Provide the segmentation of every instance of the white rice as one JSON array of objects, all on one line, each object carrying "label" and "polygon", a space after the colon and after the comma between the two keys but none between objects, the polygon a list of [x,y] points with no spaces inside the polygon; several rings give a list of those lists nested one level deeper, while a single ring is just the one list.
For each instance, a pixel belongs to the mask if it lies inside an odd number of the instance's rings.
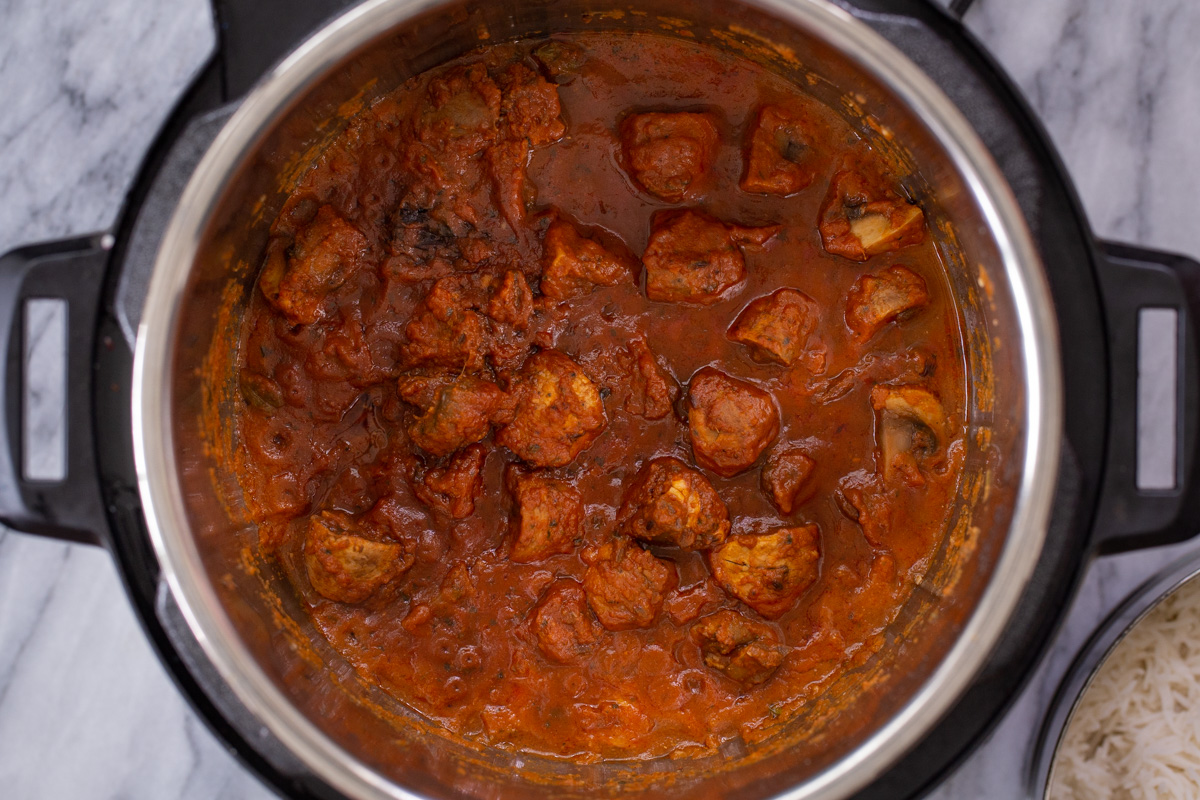
[{"label": "white rice", "polygon": [[1049,800],[1174,800],[1200,799],[1200,580],[1191,580],[1153,609],[1112,652],[1082,697],[1056,755]]}]

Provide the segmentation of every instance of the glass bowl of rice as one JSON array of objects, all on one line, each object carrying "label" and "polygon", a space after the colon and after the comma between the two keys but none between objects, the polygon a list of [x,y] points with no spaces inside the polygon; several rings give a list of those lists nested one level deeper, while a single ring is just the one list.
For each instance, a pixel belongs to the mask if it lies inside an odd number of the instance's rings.
[{"label": "glass bowl of rice", "polygon": [[1047,800],[1193,800],[1200,797],[1200,557],[1193,554],[1145,584],[1115,610],[1084,647],[1058,690],[1036,749],[1035,778],[1044,789]]}]

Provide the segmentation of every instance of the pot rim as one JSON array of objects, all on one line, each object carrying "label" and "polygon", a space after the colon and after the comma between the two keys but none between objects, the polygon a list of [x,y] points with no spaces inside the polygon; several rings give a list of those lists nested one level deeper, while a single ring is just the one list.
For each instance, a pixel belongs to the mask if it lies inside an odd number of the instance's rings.
[{"label": "pot rim", "polygon": [[[391,782],[336,744],[305,717],[271,681],[234,630],[207,578],[188,521],[178,476],[170,414],[170,365],[187,281],[203,237],[233,169],[254,151],[279,115],[344,58],[417,15],[442,5],[441,0],[369,0],[327,23],[269,72],[247,95],[198,164],[172,216],[156,258],[135,346],[132,413],[135,465],[148,530],[166,582],[200,646],[239,701],[314,773],[347,796],[417,800],[421,797]],[[933,81],[888,41],[846,11],[825,0],[740,0],[827,42],[906,103],[933,134],[970,189],[993,236],[1013,295],[1027,393],[1021,437],[1025,456],[1007,541],[988,585],[958,639],[929,678],[897,714],[852,752],[802,783],[776,796],[780,800],[826,800],[848,796],[874,780],[928,733],[968,687],[1006,625],[1038,560],[1046,536],[1055,486],[1063,421],[1063,391],[1056,318],[1041,260],[1012,191],[974,129]]]}]

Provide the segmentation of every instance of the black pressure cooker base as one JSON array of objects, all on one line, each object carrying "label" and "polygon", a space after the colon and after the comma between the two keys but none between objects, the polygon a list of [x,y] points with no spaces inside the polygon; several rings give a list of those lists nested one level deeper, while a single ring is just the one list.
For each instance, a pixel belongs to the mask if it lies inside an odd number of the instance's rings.
[{"label": "black pressure cooker base", "polygon": [[[936,81],[974,126],[1012,186],[1045,263],[1065,343],[1062,353],[1066,392],[1066,424],[1052,522],[1038,568],[997,649],[969,690],[928,738],[858,796],[862,800],[915,798],[928,791],[974,749],[1019,693],[1054,634],[1091,553],[1099,547],[1129,546],[1133,540],[1121,539],[1149,514],[1101,466],[1114,458],[1132,464],[1126,436],[1109,436],[1110,406],[1127,402],[1110,385],[1110,360],[1121,355],[1108,352],[1106,319],[1123,309],[1117,299],[1103,304],[1099,277],[1110,263],[1097,252],[1079,203],[1043,131],[1007,78],[956,20],[923,0],[861,0],[842,4],[904,52]],[[154,257],[173,208],[199,160],[244,93],[270,64],[325,18],[347,4],[342,0],[290,2],[281,14],[272,1],[216,0],[220,50],[182,99],[147,158],[123,212],[107,268],[89,375],[94,403],[89,418],[70,422],[91,429],[108,528],[98,535],[113,554],[147,634],[176,683],[220,740],[266,783],[290,798],[322,798],[339,796],[295,759],[235,698],[205,658],[161,577],[142,514],[133,461],[130,403],[133,344]],[[1145,525],[1144,544],[1160,544],[1200,527],[1200,520],[1180,518],[1177,508],[1165,524]],[[1102,508],[1105,526],[1095,526],[1100,489],[1122,502]],[[1191,443],[1183,454],[1190,465]]]}]

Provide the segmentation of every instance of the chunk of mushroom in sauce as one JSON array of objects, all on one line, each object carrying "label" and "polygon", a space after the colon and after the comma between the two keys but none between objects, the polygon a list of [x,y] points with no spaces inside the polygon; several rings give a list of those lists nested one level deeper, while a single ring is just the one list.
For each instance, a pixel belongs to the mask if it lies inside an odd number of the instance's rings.
[{"label": "chunk of mushroom in sauce", "polygon": [[819,532],[815,524],[778,529],[766,534],[757,535],[743,534],[733,536],[710,553],[710,564],[714,578],[721,587],[766,618],[773,619],[780,617],[794,606],[795,602],[817,579],[820,555]]},{"label": "chunk of mushroom in sauce", "polygon": [[911,486],[921,486],[924,482],[920,472],[934,467],[944,454],[949,434],[949,424],[944,410],[938,398],[925,388],[914,385],[881,385],[872,389],[871,403],[878,416],[878,441],[884,478],[890,481],[900,478]]},{"label": "chunk of mushroom in sauce", "polygon": [[621,533],[648,543],[701,550],[710,548],[724,541],[730,528],[729,516],[725,504],[705,476],[675,458],[662,457],[651,460],[644,466],[627,494],[618,514],[618,527]]},{"label": "chunk of mushroom in sauce", "polygon": [[767,624],[751,620],[733,610],[723,609],[694,623],[691,632],[692,637],[699,647],[705,664],[723,673],[733,680],[748,685],[761,684],[771,677],[786,657],[787,651],[778,633]]},{"label": "chunk of mushroom in sauce", "polygon": [[687,397],[688,424],[695,459],[699,465],[725,477],[730,477],[750,468],[769,445],[775,440],[779,430],[779,414],[771,395],[748,382],[733,378],[711,367],[706,367],[696,373],[691,380]]},{"label": "chunk of mushroom in sauce", "polygon": [[719,135],[714,122],[708,114],[687,112],[667,113],[653,112],[629,115],[621,124],[621,139],[625,157],[633,178],[645,191],[672,204],[702,196],[709,182],[709,176],[719,143]]},{"label": "chunk of mushroom in sauce", "polygon": [[905,267],[897,265],[879,272],[862,276],[856,281],[847,298],[845,315],[846,323],[859,342],[866,342],[887,325],[903,316],[910,315],[928,304],[929,297],[924,280],[918,275]]},{"label": "chunk of mushroom in sauce", "polygon": [[924,214],[919,206],[902,198],[881,180],[870,180],[858,171],[844,170],[835,175],[820,214],[819,228],[824,246],[828,252],[856,261],[865,261],[872,256],[920,243],[925,237]]},{"label": "chunk of mushroom in sauce", "polygon": [[403,543],[377,541],[364,536],[349,516],[338,512],[324,511],[309,520],[304,549],[304,561],[308,578],[314,590],[324,598],[346,604],[362,603],[378,593],[412,566],[414,558]]},{"label": "chunk of mushroom in sauce", "polygon": [[534,562],[553,555],[572,552],[580,534],[583,516],[583,505],[579,491],[568,483],[547,476],[510,467],[506,480],[514,499],[513,538],[509,557],[515,562]]},{"label": "chunk of mushroom in sauce", "polygon": [[642,258],[646,276],[645,286],[648,300],[710,305],[724,298],[726,292],[742,283],[745,276],[744,248],[761,248],[780,231],[780,225],[752,227],[727,224],[698,211],[690,210],[674,210],[655,213],[653,218],[651,236]]}]

